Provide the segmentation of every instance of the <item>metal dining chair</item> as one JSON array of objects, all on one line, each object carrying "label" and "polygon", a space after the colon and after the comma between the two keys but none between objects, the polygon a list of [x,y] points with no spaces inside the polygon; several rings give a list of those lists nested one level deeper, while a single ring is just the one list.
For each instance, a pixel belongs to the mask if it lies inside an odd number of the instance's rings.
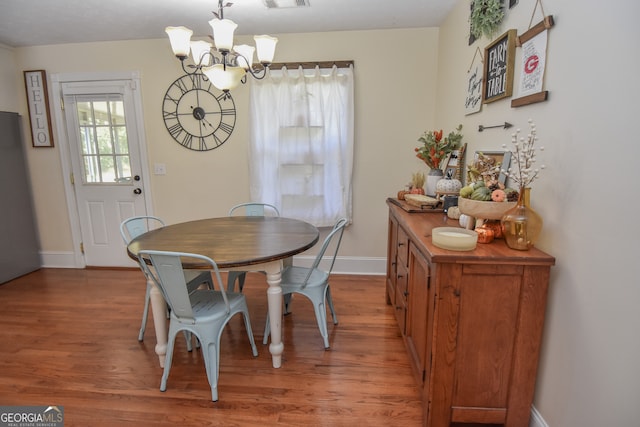
[{"label": "metal dining chair", "polygon": [[[228,213],[229,216],[280,216],[279,210],[274,205],[266,203],[250,202],[246,202],[233,206]],[[237,280],[239,292],[242,292],[246,277],[246,271],[229,271],[227,281],[227,291],[233,291],[235,287],[235,283]]]},{"label": "metal dining chair", "polygon": [[[136,216],[127,219],[122,222],[120,226],[120,232],[126,246],[136,237],[150,230],[166,226],[164,221],[158,217],[154,216]],[[209,271],[185,270],[185,278],[187,282],[187,286],[192,290],[202,285],[205,285],[212,290],[213,284],[211,275]],[[148,316],[151,285],[148,278],[145,274],[147,281],[144,306],[140,330],[139,331],[138,340],[143,341]],[[187,336],[188,350],[192,350],[190,341]],[[145,269],[140,266],[141,270],[145,273]]]},{"label": "metal dining chair", "polygon": [[[338,221],[323,242],[322,246],[310,268],[295,266],[288,266],[282,271],[281,283],[282,293],[285,298],[295,293],[303,295],[309,299],[313,305],[319,330],[324,342],[325,350],[329,347],[325,300],[329,307],[334,325],[339,323],[335,312],[330,290],[329,280],[338,252],[347,220],[343,218]],[[267,344],[270,328],[269,316],[267,316],[263,340],[263,344]],[[324,260],[324,256],[329,246],[333,247],[331,256]],[[320,268],[322,262],[328,263],[328,267],[324,270]]]},{"label": "metal dining chair", "polygon": [[[217,265],[211,258],[202,255],[187,253],[148,250],[139,252],[140,264],[146,273],[159,287],[170,309],[170,321],[166,356],[160,389],[165,392],[171,367],[175,338],[178,332],[185,331],[196,336],[201,344],[206,371],[211,390],[212,401],[218,401],[218,383],[220,359],[220,339],[224,327],[235,314],[242,313],[253,356],[258,355],[252,331],[247,303],[244,294],[225,291]],[[214,289],[197,289],[191,292],[188,290],[183,268],[184,260],[206,263],[214,274]]]}]

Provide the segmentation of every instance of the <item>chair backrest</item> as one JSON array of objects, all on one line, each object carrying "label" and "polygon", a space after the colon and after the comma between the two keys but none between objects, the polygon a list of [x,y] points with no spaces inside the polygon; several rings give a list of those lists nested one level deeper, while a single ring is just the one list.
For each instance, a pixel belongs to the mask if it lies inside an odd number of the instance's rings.
[{"label": "chair backrest", "polygon": [[214,284],[216,291],[222,294],[226,307],[226,312],[230,313],[230,306],[222,282],[217,264],[210,258],[199,254],[176,252],[147,250],[139,251],[139,262],[145,273],[156,283],[173,313],[180,319],[191,320],[195,318],[188,288],[183,269],[183,262],[186,258],[192,261],[196,259],[208,265],[215,274]]},{"label": "chair backrest", "polygon": [[327,236],[323,242],[322,246],[315,259],[313,264],[308,273],[304,283],[308,280],[312,273],[313,269],[317,269],[322,261],[327,250],[332,243],[334,245],[332,250],[333,252],[330,257],[330,265],[326,271],[329,275],[333,268],[338,252],[345,227],[348,221],[344,218],[341,218],[334,226],[331,232]]},{"label": "chair backrest", "polygon": [[125,244],[129,244],[131,240],[144,233],[152,229],[166,226],[163,220],[154,216],[137,216],[126,219],[120,224],[120,232]]},{"label": "chair backrest", "polygon": [[231,208],[229,212],[229,216],[242,214],[244,216],[280,216],[279,210],[273,205],[266,203],[247,202],[239,204]]}]

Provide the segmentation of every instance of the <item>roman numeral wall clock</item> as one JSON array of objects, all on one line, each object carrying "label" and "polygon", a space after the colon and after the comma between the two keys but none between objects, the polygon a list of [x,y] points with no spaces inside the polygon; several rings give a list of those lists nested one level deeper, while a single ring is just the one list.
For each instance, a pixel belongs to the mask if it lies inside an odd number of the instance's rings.
[{"label": "roman numeral wall clock", "polygon": [[172,83],[165,94],[163,102],[163,117],[166,128],[174,140],[184,147],[196,151],[208,151],[219,147],[227,141],[234,129],[236,118],[235,104],[230,94],[218,91],[204,75],[200,73],[183,75]]}]

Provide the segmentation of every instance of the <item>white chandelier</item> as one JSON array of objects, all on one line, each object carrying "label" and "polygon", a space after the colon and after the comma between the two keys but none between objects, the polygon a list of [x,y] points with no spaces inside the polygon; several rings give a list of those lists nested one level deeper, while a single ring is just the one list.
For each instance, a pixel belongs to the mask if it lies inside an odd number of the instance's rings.
[{"label": "white chandelier", "polygon": [[[237,24],[223,16],[223,8],[233,5],[227,2],[223,7],[223,0],[218,0],[218,13],[214,12],[215,18],[209,21],[213,31],[213,39],[215,46],[204,40],[190,41],[193,31],[185,27],[167,27],[165,30],[169,37],[173,53],[181,62],[183,70],[188,74],[203,73],[215,87],[223,91],[226,97],[229,92],[241,83],[246,83],[247,72],[256,79],[264,78],[266,71],[273,60],[277,38],[266,35],[253,36],[257,47],[246,45],[233,45],[234,34]],[[189,56],[191,50],[193,65],[185,65],[185,61]],[[253,64],[254,50],[257,54],[258,60],[261,66]],[[193,70],[188,72],[187,67]]]}]

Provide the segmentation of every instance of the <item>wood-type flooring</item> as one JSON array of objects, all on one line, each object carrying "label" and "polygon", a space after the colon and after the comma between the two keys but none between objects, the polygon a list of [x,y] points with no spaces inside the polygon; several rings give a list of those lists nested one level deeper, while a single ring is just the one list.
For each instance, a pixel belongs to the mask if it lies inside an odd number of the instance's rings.
[{"label": "wood-type flooring", "polygon": [[58,405],[64,408],[64,426],[422,426],[422,404],[392,308],[385,303],[384,276],[332,275],[331,286],[339,324],[328,323],[331,348],[325,352],[310,302],[300,295],[295,296],[291,314],[284,317],[283,334],[285,345],[282,369],[273,369],[268,348],[262,342],[266,313],[266,280],[260,273],[249,273],[245,287],[259,357],[253,358],[240,315],[236,316],[224,330],[222,339],[218,402],[212,402],[201,353],[197,351],[187,352],[183,337],[179,335],[166,392],[158,390],[162,372],[154,351],[155,335],[151,314],[143,343],[137,340],[146,284],[140,270],[79,269],[42,269],[0,286],[0,406],[29,405]]}]

